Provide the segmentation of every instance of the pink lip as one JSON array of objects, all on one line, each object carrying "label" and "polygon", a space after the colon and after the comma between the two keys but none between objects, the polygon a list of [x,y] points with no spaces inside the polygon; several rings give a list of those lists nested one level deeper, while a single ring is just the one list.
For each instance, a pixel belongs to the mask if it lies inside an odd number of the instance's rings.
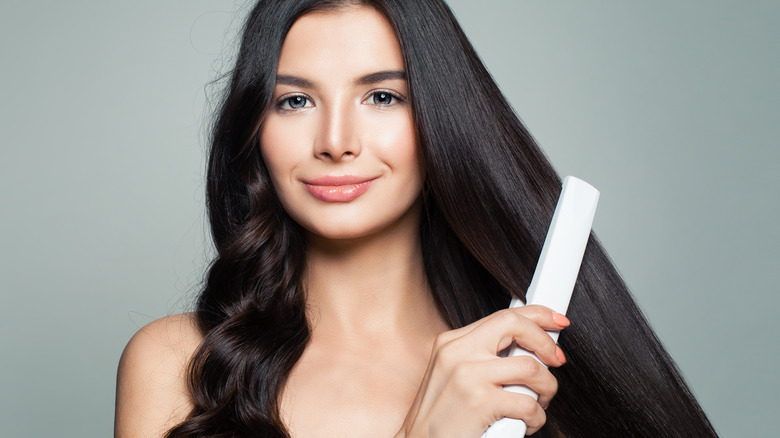
[{"label": "pink lip", "polygon": [[326,202],[348,202],[353,200],[360,196],[368,190],[370,184],[375,178],[370,178],[348,175],[343,176],[326,176],[303,181],[307,191],[315,197]]}]

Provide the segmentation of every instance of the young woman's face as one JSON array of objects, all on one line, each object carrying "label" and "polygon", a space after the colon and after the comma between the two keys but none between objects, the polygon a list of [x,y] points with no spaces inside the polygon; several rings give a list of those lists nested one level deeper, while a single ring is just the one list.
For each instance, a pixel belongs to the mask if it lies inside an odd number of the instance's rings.
[{"label": "young woman's face", "polygon": [[294,220],[314,234],[331,239],[355,238],[375,233],[418,214],[418,200],[422,185],[422,176],[418,165],[416,141],[401,49],[391,26],[384,16],[371,8],[358,7],[331,12],[318,12],[304,15],[294,23],[285,40],[280,55],[272,106],[266,113],[261,134],[262,154],[281,203]]}]

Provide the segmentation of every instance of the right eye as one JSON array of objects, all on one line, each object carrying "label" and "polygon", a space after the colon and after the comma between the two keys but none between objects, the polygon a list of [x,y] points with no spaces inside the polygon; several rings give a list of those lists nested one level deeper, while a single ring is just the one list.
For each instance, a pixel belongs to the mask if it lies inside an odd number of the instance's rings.
[{"label": "right eye", "polygon": [[308,98],[304,96],[300,95],[293,95],[281,99],[276,105],[278,109],[285,110],[295,110],[304,108],[312,106],[312,104]]}]

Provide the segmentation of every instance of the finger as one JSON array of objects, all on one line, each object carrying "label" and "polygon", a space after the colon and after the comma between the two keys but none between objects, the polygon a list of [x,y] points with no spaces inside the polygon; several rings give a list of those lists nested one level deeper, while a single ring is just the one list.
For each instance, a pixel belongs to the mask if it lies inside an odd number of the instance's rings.
[{"label": "finger", "polygon": [[516,385],[524,385],[538,394],[538,401],[543,408],[548,406],[558,389],[558,381],[547,368],[534,358],[529,356],[515,356],[517,357],[500,358],[485,362],[483,371],[495,386]]},{"label": "finger", "polygon": [[501,389],[497,389],[494,396],[498,406],[497,410],[498,414],[497,418],[511,418],[521,420],[527,425],[526,435],[531,435],[540,429],[546,423],[546,414],[544,410],[538,402],[530,396],[523,394],[518,394]]},{"label": "finger", "polygon": [[[553,366],[559,366],[564,363],[557,355],[555,343],[549,335],[533,320],[511,309],[507,309],[496,313],[469,333],[470,340],[482,346],[484,353],[494,356],[513,342],[525,349],[534,353],[546,364]],[[528,312],[535,318],[543,311],[537,309],[532,309]],[[552,317],[548,308],[548,319]],[[465,335],[461,340],[466,339]]]},{"label": "finger", "polygon": [[565,315],[558,313],[547,307],[539,305],[529,305],[521,307],[506,309],[515,312],[532,320],[545,330],[552,331],[558,331],[569,326],[570,322],[568,318]]},{"label": "finger", "polygon": [[494,316],[503,312],[512,312],[523,316],[532,320],[545,330],[552,331],[558,331],[570,325],[570,322],[566,316],[541,305],[529,305],[516,308],[503,309],[485,317],[473,323],[463,327],[445,332],[440,335],[437,344],[442,345],[466,335],[487,322]]},{"label": "finger", "polygon": [[450,330],[440,333],[437,337],[434,344],[434,349],[438,349],[437,348],[462,337],[469,333],[477,326],[483,322],[482,319],[466,326],[455,329]]},{"label": "finger", "polygon": [[507,310],[503,309],[498,311],[484,317],[468,325],[442,333],[439,336],[442,344],[455,340],[467,335],[477,328],[481,326],[487,322],[492,318],[498,313]]}]

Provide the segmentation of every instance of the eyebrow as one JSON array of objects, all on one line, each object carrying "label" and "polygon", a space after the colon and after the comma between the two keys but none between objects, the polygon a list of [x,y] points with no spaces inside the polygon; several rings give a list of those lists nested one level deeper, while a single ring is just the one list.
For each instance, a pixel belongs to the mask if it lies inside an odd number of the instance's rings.
[{"label": "eyebrow", "polygon": [[306,79],[300,77],[289,75],[277,75],[276,80],[276,84],[289,85],[304,88],[314,88],[314,84],[310,81]]},{"label": "eyebrow", "polygon": [[[389,80],[406,80],[406,72],[399,70],[389,70],[372,73],[358,78],[355,82],[356,85],[370,85]],[[276,79],[276,83],[282,85],[287,85],[304,88],[315,88],[314,83],[307,79],[301,77],[290,75],[277,75]]]},{"label": "eyebrow", "polygon": [[388,80],[395,80],[399,79],[404,80],[406,79],[406,75],[404,71],[396,70],[390,71],[382,71],[366,75],[358,79],[356,82],[357,85],[369,85],[377,83]]}]

